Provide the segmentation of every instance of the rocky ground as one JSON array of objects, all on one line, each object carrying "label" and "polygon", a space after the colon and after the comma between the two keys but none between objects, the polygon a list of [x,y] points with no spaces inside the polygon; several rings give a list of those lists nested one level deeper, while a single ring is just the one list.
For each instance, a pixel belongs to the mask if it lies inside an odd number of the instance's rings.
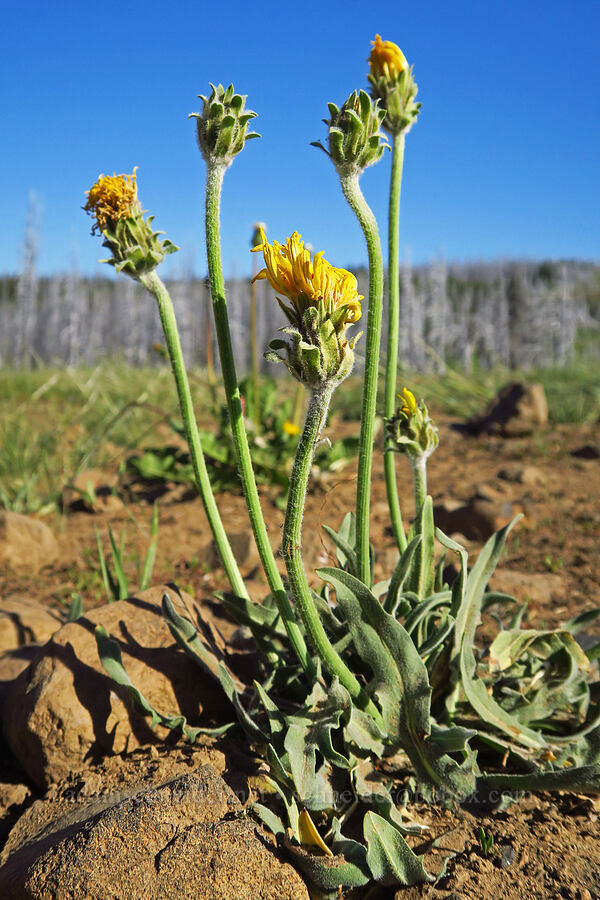
[{"label": "rocky ground", "polygon": [[[135,588],[139,560],[148,544],[154,491],[118,496],[102,487],[116,483],[112,471],[85,474],[96,491],[93,501],[71,496],[73,508],[60,517],[35,520],[0,513],[0,696],[6,740],[0,771],[0,842],[7,842],[0,861],[0,898],[202,897],[227,900],[309,897],[299,876],[243,814],[242,804],[258,771],[239,739],[211,739],[192,750],[164,732],[154,735],[118,693],[111,692],[97,660],[91,626],[101,621],[127,645],[130,673],[157,707],[215,723],[222,713],[215,690],[184,665],[173,668],[170,636],[158,617],[159,588],[107,608],[98,571],[95,529],[107,547],[107,525],[126,528],[128,578]],[[526,436],[465,435],[442,422],[440,447],[429,464],[429,483],[440,526],[476,554],[485,538],[517,513],[523,514],[492,584],[528,603],[526,624],[546,628],[600,605],[600,436],[598,427],[545,426]],[[566,795],[526,797],[505,811],[477,818],[472,812],[418,809],[415,814],[431,826],[426,838],[412,841],[434,873],[447,868],[436,884],[398,891],[397,897],[509,898],[600,897],[600,804],[597,799]],[[201,504],[183,486],[167,485],[158,498],[159,544],[152,584],[176,581],[184,592],[178,601],[188,610],[195,601],[226,641],[235,629],[212,599],[213,590],[227,587],[213,548]],[[320,525],[338,526],[355,496],[355,465],[351,465],[312,491],[305,515],[305,556],[308,571],[331,560],[331,549]],[[217,499],[253,596],[265,593],[241,498],[229,494]],[[396,557],[389,525],[380,461],[376,463],[372,507],[372,541],[376,549],[376,579],[387,577]],[[273,547],[278,545],[283,516],[269,490],[262,494]],[[400,459],[398,467],[406,520],[412,515],[409,467]],[[62,627],[73,592],[83,596],[85,619]],[[495,837],[492,852],[485,857],[475,833],[480,825]],[[332,423],[330,435],[358,428],[355,424]],[[600,622],[590,624],[590,638],[600,634]]]}]

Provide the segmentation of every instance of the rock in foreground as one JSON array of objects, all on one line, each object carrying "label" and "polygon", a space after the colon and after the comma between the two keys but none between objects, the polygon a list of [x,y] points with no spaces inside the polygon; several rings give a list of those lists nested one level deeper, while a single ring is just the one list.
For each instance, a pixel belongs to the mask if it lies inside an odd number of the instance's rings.
[{"label": "rock in foreground", "polygon": [[306,887],[292,866],[280,861],[250,819],[235,817],[242,808],[235,795],[208,764],[159,786],[142,789],[125,789],[118,794],[76,806],[39,830],[35,825],[35,809],[24,815],[13,829],[3,855],[0,870],[0,900],[40,900],[51,897],[60,900],[132,900],[137,897],[158,900],[198,900],[309,900]]},{"label": "rock in foreground", "polygon": [[4,733],[10,749],[33,781],[42,788],[82,768],[89,759],[98,759],[109,753],[123,753],[165,737],[166,729],[151,731],[147,719],[132,710],[122,690],[107,677],[99,660],[94,633],[96,624],[103,624],[120,645],[126,670],[134,683],[157,710],[167,714],[182,714],[196,723],[202,710],[214,716],[226,704],[215,682],[178,649],[162,617],[160,603],[163,592],[167,590],[179,611],[194,618],[194,600],[184,592],[177,596],[172,587],[165,585],[148,589],[131,598],[101,607],[59,629],[40,651],[31,664],[13,683],[6,699],[4,711]]}]

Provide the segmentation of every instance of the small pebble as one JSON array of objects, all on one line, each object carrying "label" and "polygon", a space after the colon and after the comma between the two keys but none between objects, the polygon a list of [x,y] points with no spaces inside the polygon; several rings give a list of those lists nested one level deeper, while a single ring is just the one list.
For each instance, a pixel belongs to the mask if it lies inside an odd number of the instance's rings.
[{"label": "small pebble", "polygon": [[514,861],[515,856],[515,852],[514,848],[510,845],[504,845],[501,852],[500,867],[503,869],[510,867]]}]

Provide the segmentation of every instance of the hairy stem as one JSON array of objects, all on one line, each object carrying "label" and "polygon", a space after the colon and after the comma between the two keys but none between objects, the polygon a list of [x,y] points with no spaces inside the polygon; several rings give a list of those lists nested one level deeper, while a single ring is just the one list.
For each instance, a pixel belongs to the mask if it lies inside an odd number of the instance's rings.
[{"label": "hairy stem", "polygon": [[426,459],[425,453],[415,457],[410,456],[413,473],[414,485],[415,513],[415,517],[419,512],[427,497],[427,482]]},{"label": "hairy stem", "polygon": [[253,277],[251,281],[250,321],[251,325],[251,356],[252,378],[252,418],[257,427],[260,426],[259,372],[257,329],[256,290],[256,285],[254,279],[256,272],[256,257],[253,255]]},{"label": "hairy stem", "polygon": [[331,644],[316,608],[306,576],[302,556],[302,521],[309,478],[315,447],[325,423],[334,386],[329,385],[319,389],[314,389],[310,397],[303,430],[299,441],[290,478],[290,484],[283,533],[282,549],[292,596],[304,623],[310,642],[332,676],[336,676],[359,706],[369,712],[380,724],[382,720],[378,709]]},{"label": "hairy stem", "polygon": [[206,204],[205,219],[209,279],[221,366],[238,467],[253,533],[264,570],[291,643],[302,666],[311,679],[315,676],[315,668],[282,582],[270,543],[258,495],[243,417],[240,395],[233,354],[221,260],[220,233],[220,205],[222,181],[225,169],[221,162],[207,164]]},{"label": "hairy stem", "polygon": [[[399,257],[398,253],[399,235],[399,219],[405,136],[402,132],[393,136],[391,177],[390,182],[388,232],[388,331],[384,403],[384,415],[387,420],[394,415],[396,402],[396,382],[398,358],[399,324]],[[398,493],[396,470],[396,456],[393,450],[393,443],[387,439],[384,455],[384,471],[388,504],[393,532],[400,552],[404,551],[407,545]]]},{"label": "hairy stem", "polygon": [[156,299],[169,357],[178,395],[180,407],[197,486],[201,496],[212,533],[226,573],[234,593],[245,598],[249,596],[225,531],[216,503],[210,482],[199,434],[175,316],[171,298],[166,287],[156,272],[153,271],[139,278],[141,282]]},{"label": "hairy stem", "polygon": [[356,517],[357,554],[359,577],[367,586],[371,586],[370,555],[370,496],[372,469],[373,447],[380,349],[383,296],[383,271],[381,245],[376,220],[361,191],[357,173],[339,174],[344,195],[359,221],[366,240],[369,264],[369,294],[360,438],[359,436]]}]

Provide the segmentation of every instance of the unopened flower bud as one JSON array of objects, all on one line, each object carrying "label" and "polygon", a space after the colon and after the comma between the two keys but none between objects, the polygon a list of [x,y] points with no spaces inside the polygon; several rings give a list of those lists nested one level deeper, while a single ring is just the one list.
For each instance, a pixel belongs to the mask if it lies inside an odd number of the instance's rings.
[{"label": "unopened flower bud", "polygon": [[373,102],[367,93],[361,90],[350,95],[340,109],[333,103],[328,104],[330,119],[323,120],[328,127],[328,150],[319,142],[313,142],[313,146],[318,146],[328,154],[341,174],[347,174],[354,171],[359,173],[367,167],[377,162],[388,145],[380,129],[386,112],[379,107],[377,100]]},{"label": "unopened flower bud", "polygon": [[87,201],[83,209],[95,218],[91,233],[99,232],[104,236],[103,246],[110,250],[112,256],[104,261],[113,266],[117,272],[122,271],[134,278],[138,278],[152,271],[164,260],[165,256],[179,250],[171,241],[159,239],[162,232],[152,229],[153,215],[144,219],[142,209],[137,196],[136,167],[130,175],[99,176],[98,180],[87,193]]},{"label": "unopened flower bud", "polygon": [[198,95],[203,102],[203,112],[193,113],[189,117],[196,117],[198,145],[208,165],[219,163],[228,167],[235,157],[243,148],[247,140],[261,136],[255,132],[248,132],[248,122],[258,114],[250,110],[245,110],[246,95],[235,94],[232,84],[225,89],[222,85],[211,85],[212,92],[209,97]]},{"label": "unopened flower bud", "polygon": [[378,101],[385,114],[382,124],[383,128],[393,135],[408,131],[419,115],[421,104],[414,101],[419,89],[413,77],[412,70],[400,48],[391,41],[382,41],[380,36],[376,35],[369,58],[370,70],[368,77],[371,87],[371,95],[374,100]]},{"label": "unopened flower bud", "polygon": [[387,431],[394,444],[397,451],[406,453],[410,458],[428,458],[438,446],[439,440],[438,431],[431,419],[424,401],[417,402],[413,393],[405,387],[399,397],[402,402],[394,417],[387,421]]},{"label": "unopened flower bud", "polygon": [[267,228],[266,224],[263,222],[254,222],[250,243],[251,249],[261,246],[265,240],[265,235]]}]

